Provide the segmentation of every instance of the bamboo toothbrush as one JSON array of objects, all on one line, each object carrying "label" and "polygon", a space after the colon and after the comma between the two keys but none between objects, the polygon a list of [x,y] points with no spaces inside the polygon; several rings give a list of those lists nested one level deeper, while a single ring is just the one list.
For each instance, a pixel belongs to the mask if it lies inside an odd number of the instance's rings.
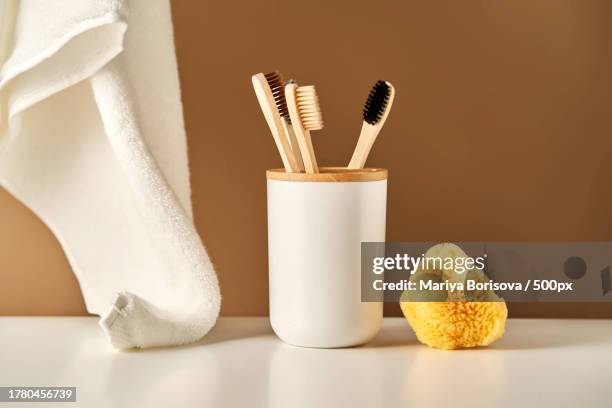
[{"label": "bamboo toothbrush", "polygon": [[348,166],[349,169],[359,169],[363,168],[373,145],[389,114],[393,101],[395,93],[395,89],[391,83],[385,81],[379,80],[372,88],[366,101],[363,112],[363,123],[360,135],[352,157]]},{"label": "bamboo toothbrush", "polygon": [[252,76],[252,81],[255,92],[265,118],[271,131],[282,160],[284,167],[287,172],[296,172],[300,171],[300,167],[293,153],[286,131],[285,121],[282,118],[280,113],[287,110],[284,95],[284,83],[279,71],[266,74],[259,73]]},{"label": "bamboo toothbrush", "polygon": [[319,169],[316,160],[316,158],[310,135],[310,131],[323,129],[323,122],[317,94],[314,86],[299,86],[293,82],[285,86],[285,95],[288,109],[291,121],[302,157],[306,173],[318,173]]},{"label": "bamboo toothbrush", "polygon": [[[280,115],[283,120],[283,125],[294,156],[297,164],[298,172],[304,172],[305,169],[299,145],[296,138],[294,130],[292,125],[291,118],[289,113],[285,93],[283,88],[280,94],[282,97],[282,110],[279,106]],[[290,78],[285,84],[293,84],[297,82]]]}]

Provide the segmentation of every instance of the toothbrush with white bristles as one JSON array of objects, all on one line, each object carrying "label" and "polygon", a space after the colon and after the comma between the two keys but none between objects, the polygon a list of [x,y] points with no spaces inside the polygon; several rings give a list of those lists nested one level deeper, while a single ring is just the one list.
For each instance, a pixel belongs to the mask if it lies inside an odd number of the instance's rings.
[{"label": "toothbrush with white bristles", "polygon": [[391,83],[385,81],[379,80],[372,88],[366,101],[363,112],[363,123],[359,139],[352,157],[348,166],[349,169],[360,169],[364,167],[371,149],[389,114],[393,101],[395,93],[395,89]]},{"label": "toothbrush with white bristles", "polygon": [[299,86],[295,83],[290,83],[285,86],[285,97],[291,121],[302,157],[306,173],[314,174],[319,172],[315,154],[310,135],[310,131],[323,129],[323,122],[317,94],[314,86]]}]

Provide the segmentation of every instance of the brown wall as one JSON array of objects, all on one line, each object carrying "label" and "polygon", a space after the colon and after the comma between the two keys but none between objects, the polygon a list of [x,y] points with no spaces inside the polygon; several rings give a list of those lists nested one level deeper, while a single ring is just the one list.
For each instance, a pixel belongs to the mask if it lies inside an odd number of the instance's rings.
[{"label": "brown wall", "polygon": [[[297,2],[275,1],[233,2],[173,1],[176,39],[189,143],[196,223],[220,275],[224,315],[259,315],[267,313],[267,291],[264,169],[281,164],[250,86],[251,73],[278,69],[304,84],[317,84],[327,127],[314,135],[320,163],[340,165],[348,161],[360,127],[360,111],[370,86],[379,77],[393,82],[398,90],[393,111],[371,155],[369,164],[390,168],[388,223],[388,240],[612,240],[612,1],[560,0],[481,2],[430,1],[321,1]],[[78,314],[84,312],[78,286],[58,245],[45,227],[5,192],[0,192],[0,314]],[[514,316],[612,316],[611,304],[553,305],[511,305]],[[391,304],[387,313],[398,313]]]}]

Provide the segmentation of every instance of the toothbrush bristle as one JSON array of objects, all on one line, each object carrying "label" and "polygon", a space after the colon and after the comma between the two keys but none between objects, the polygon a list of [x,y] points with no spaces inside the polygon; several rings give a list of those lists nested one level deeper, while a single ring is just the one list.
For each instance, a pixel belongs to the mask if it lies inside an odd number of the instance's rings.
[{"label": "toothbrush bristle", "polygon": [[314,86],[301,86],[296,89],[296,102],[302,124],[305,130],[311,131],[323,129],[323,124],[322,115],[316,90]]},{"label": "toothbrush bristle", "polygon": [[363,112],[363,120],[372,125],[376,124],[382,117],[387,106],[391,92],[390,87],[385,81],[380,80],[375,83],[370,92],[366,101]]},{"label": "toothbrush bristle", "polygon": [[279,71],[275,71],[264,75],[272,92],[273,97],[278,111],[281,117],[289,119],[289,114],[284,92],[284,86],[285,84],[282,76]]}]

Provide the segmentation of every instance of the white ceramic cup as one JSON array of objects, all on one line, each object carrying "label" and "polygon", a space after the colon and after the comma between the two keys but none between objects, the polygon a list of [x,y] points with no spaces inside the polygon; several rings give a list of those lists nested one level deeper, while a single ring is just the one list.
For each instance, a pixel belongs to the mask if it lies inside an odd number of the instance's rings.
[{"label": "white ceramic cup", "polygon": [[318,174],[288,173],[280,169],[267,171],[270,320],[275,333],[286,343],[300,346],[325,348],[354,346],[368,342],[378,333],[382,320],[382,302],[361,302],[361,242],[384,242],[385,236],[387,176],[386,169],[349,170],[342,168],[322,168]]}]

